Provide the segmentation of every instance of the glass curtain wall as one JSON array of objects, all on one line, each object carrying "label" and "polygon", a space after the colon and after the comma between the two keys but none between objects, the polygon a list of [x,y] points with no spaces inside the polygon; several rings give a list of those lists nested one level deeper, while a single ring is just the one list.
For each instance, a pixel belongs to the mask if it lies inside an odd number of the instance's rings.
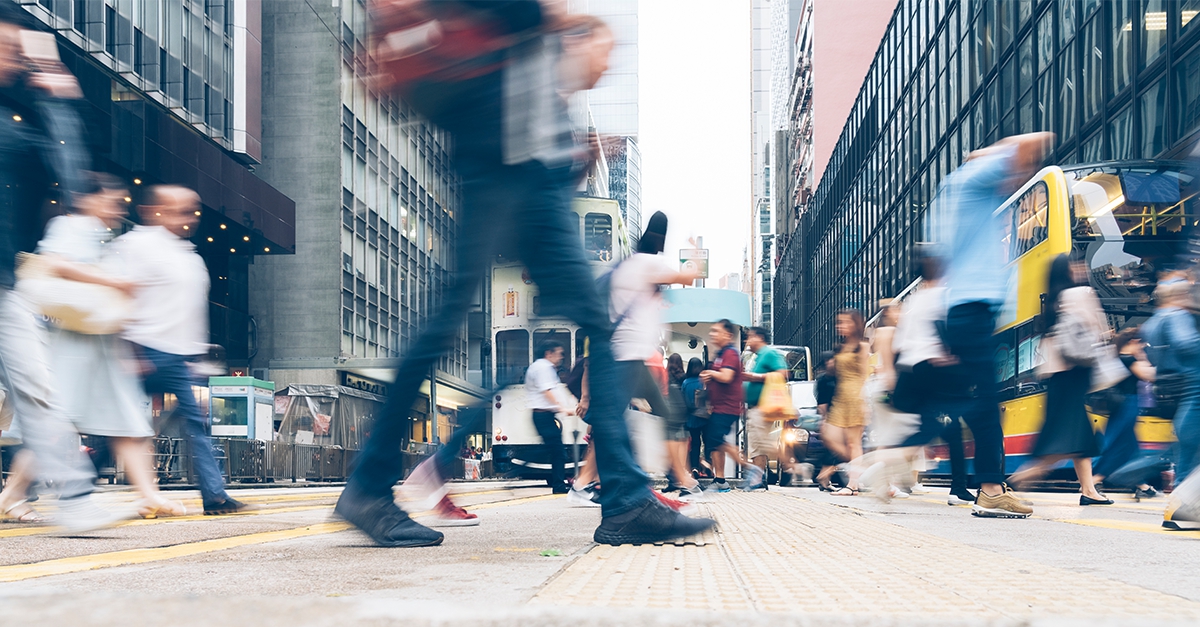
[{"label": "glass curtain wall", "polygon": [[880,299],[893,296],[913,280],[912,249],[915,242],[939,240],[939,220],[929,205],[944,177],[960,165],[967,153],[1013,133],[1052,130],[1058,137],[1049,162],[1063,165],[1111,159],[1174,157],[1194,143],[1200,124],[1200,0],[900,0],[894,14],[797,235],[786,242],[779,269],[785,291],[775,295],[775,331],[778,341],[828,349],[836,341],[833,326],[836,311],[849,306],[873,315]]},{"label": "glass curtain wall", "polygon": [[[414,331],[439,306],[453,273],[455,230],[454,214],[461,201],[450,161],[448,134],[421,119],[399,100],[367,90],[361,61],[367,33],[364,4],[356,0],[344,0],[342,6],[342,208],[342,326],[341,351],[348,356],[362,358],[391,358],[403,353],[414,337]],[[439,370],[456,377],[467,379],[467,339],[465,322],[453,349],[440,361]]]}]

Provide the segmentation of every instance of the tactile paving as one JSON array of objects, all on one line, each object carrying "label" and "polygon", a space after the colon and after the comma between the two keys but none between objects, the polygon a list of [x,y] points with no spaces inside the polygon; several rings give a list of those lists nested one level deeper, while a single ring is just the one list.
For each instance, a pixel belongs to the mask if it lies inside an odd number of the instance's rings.
[{"label": "tactile paving", "polygon": [[530,604],[736,611],[898,615],[940,617],[1130,617],[1177,620],[1200,619],[1200,605],[1186,599],[1102,578],[1013,558],[863,516],[847,508],[769,493],[728,493],[700,505],[704,514],[718,519],[717,530],[689,540],[685,545],[596,546],[566,568],[531,599]]}]

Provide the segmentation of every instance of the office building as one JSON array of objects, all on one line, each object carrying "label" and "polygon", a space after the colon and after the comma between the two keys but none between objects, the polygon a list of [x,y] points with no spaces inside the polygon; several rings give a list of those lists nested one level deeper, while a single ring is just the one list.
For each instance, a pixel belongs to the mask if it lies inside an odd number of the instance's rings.
[{"label": "office building", "polygon": [[608,71],[596,87],[587,94],[590,109],[594,117],[595,127],[604,140],[605,153],[609,163],[611,197],[619,202],[628,233],[634,242],[639,238],[642,226],[641,187],[641,154],[637,144],[639,128],[638,83],[639,0],[589,0],[573,4],[573,10],[601,17],[613,31],[615,42]]},{"label": "office building", "polygon": [[1048,162],[1062,164],[1136,158],[1175,158],[1191,149],[1200,128],[1200,28],[1197,2],[1058,0],[916,2],[904,0],[896,6],[816,190],[787,246],[777,273],[775,326],[780,341],[824,348],[832,344],[834,313],[844,306],[872,312],[880,298],[893,296],[913,280],[911,247],[929,233],[929,203],[943,178],[962,162],[964,154],[1011,134],[1045,130],[1058,136]]},{"label": "office building", "polygon": [[203,203],[200,223],[192,239],[210,271],[210,341],[221,346],[230,369],[244,371],[249,366],[262,331],[256,334],[248,300],[254,288],[249,273],[254,263],[290,253],[295,247],[295,205],[290,198],[254,174],[249,167],[261,160],[261,38],[258,1],[210,0],[203,2],[155,0],[126,0],[119,2],[55,0],[19,0],[36,24],[56,34],[63,63],[78,79],[84,94],[81,108],[94,168],[118,175],[132,184],[131,203],[136,203],[139,190],[154,184],[178,184],[197,190]]},{"label": "office building", "polygon": [[[263,162],[259,174],[296,199],[296,255],[255,264],[252,272],[255,288],[251,302],[261,338],[254,366],[267,369],[277,384],[367,384],[386,392],[394,360],[410,346],[423,322],[438,309],[454,271],[456,218],[462,205],[445,132],[421,119],[399,99],[367,89],[362,58],[368,26],[363,2],[344,0],[329,3],[263,2]],[[450,433],[456,407],[483,396],[481,373],[489,371],[485,309],[488,301],[481,296],[466,319],[452,347],[437,366],[437,428],[425,398],[413,407],[412,441],[433,441]]]}]

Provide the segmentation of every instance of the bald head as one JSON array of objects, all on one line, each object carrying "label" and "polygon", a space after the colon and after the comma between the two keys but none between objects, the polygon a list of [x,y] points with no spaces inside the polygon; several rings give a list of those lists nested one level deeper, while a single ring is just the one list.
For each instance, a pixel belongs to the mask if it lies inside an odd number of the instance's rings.
[{"label": "bald head", "polygon": [[199,221],[198,213],[201,206],[199,195],[194,191],[185,187],[174,185],[158,185],[150,188],[139,208],[139,212],[145,225],[161,226],[181,238],[189,238]]}]

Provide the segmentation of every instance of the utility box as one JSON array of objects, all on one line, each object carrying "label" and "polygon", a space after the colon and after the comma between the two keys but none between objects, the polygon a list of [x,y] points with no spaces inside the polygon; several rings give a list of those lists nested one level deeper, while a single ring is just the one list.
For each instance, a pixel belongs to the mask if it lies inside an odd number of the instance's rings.
[{"label": "utility box", "polygon": [[237,437],[270,442],[274,440],[274,383],[251,377],[209,377],[209,407],[212,424],[212,435],[216,437]]}]

